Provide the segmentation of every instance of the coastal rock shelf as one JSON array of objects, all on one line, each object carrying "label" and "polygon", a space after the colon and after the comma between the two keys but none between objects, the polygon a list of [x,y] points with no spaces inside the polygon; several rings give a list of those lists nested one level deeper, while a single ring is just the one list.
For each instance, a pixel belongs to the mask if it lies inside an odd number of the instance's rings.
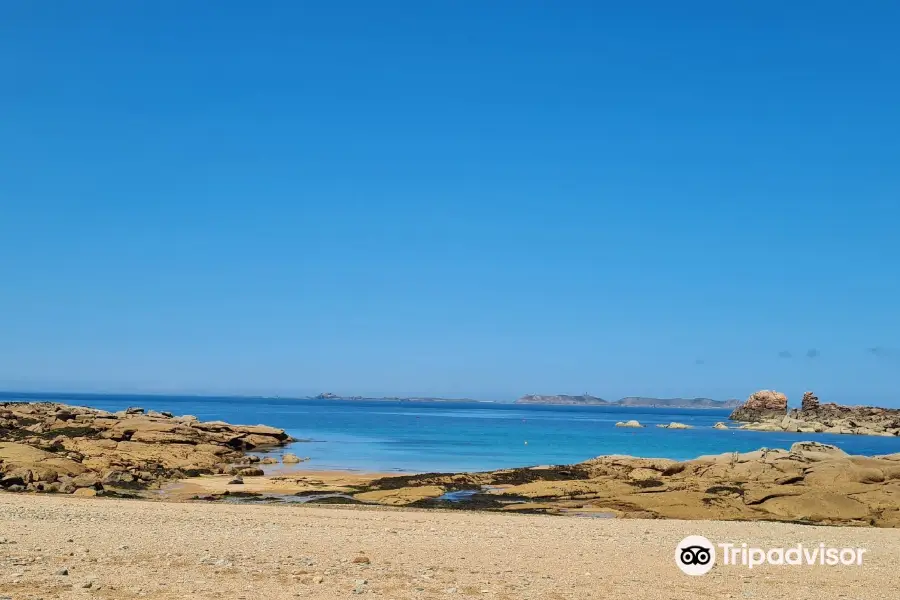
[{"label": "coastal rock shelf", "polygon": [[870,435],[891,437],[900,435],[900,409],[894,409],[866,406],[845,406],[832,403],[820,404],[819,399],[811,392],[806,392],[803,397],[801,408],[788,410],[788,398],[784,394],[768,390],[763,390],[753,394],[729,416],[731,420],[747,422],[740,428],[758,431],[780,431],[798,433],[824,433]]},{"label": "coastal rock shelf", "polygon": [[9,403],[0,403],[0,489],[11,491],[59,492],[92,495],[105,488],[140,489],[160,481],[228,471],[230,463],[250,462],[244,451],[283,445],[292,440],[283,430],[262,425],[247,426],[233,425],[219,421],[203,422],[192,416],[177,417],[172,414],[133,408],[115,413],[54,403]]},{"label": "coastal rock shelf", "polygon": [[435,474],[390,477],[372,481],[355,499],[377,503],[423,507],[465,508],[465,502],[448,503],[440,497],[453,490],[479,490],[475,496],[481,500],[479,508],[552,514],[595,513],[623,518],[653,518],[787,521],[839,525],[900,527],[900,453],[876,457],[851,456],[834,446],[813,442],[797,442],[788,449],[765,449],[744,453],[727,453],[683,461],[605,455],[576,465],[505,470],[483,473]]}]

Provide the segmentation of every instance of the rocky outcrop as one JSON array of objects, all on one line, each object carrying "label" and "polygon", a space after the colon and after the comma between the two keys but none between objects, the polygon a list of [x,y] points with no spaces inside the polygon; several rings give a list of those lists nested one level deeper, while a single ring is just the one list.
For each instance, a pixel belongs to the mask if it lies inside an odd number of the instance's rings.
[{"label": "rocky outcrop", "polygon": [[147,487],[164,480],[207,473],[223,472],[228,464],[248,461],[244,451],[284,444],[292,440],[283,430],[261,425],[248,426],[232,425],[220,421],[202,422],[192,416],[175,417],[171,414],[132,408],[117,413],[53,403],[0,403],[0,488],[10,491],[73,492],[81,487],[101,491],[108,488],[129,489]]},{"label": "rocky outcrop", "polygon": [[765,392],[765,398],[755,398],[764,392],[757,392],[732,414],[730,419],[749,422],[740,428],[761,431],[783,431],[795,433],[821,433],[890,436],[900,435],[900,409],[891,409],[867,406],[847,406],[830,403],[822,404],[812,392],[806,392],[803,397],[800,409],[787,410],[785,397],[785,410],[771,408],[780,405],[780,398],[772,402],[771,392]]},{"label": "rocky outcrop", "polygon": [[761,422],[773,418],[782,418],[787,412],[787,396],[779,392],[768,390],[761,390],[750,395],[746,401],[732,412],[729,418],[736,421]]},{"label": "rocky outcrop", "polygon": [[522,397],[515,401],[516,404],[539,404],[562,405],[606,405],[610,403],[604,399],[585,394],[577,396],[567,395],[541,395],[529,394]]},{"label": "rocky outcrop", "polygon": [[630,428],[640,428],[644,427],[639,421],[635,420],[629,420],[624,422],[618,422],[614,425],[617,427]]},{"label": "rocky outcrop", "polygon": [[801,409],[803,411],[816,410],[819,406],[819,399],[812,392],[808,391],[804,393],[802,398]]},{"label": "rocky outcrop", "polygon": [[[434,474],[392,477],[371,481],[364,491],[353,496],[359,501],[389,504],[410,504],[421,507],[444,507],[451,505],[441,495],[450,491],[469,490],[477,501],[472,507],[486,510],[543,512],[553,514],[607,513],[620,518],[652,518],[786,521],[834,525],[900,527],[900,454],[872,457],[850,456],[837,447],[813,442],[797,442],[788,449],[765,449],[744,453],[727,453],[682,461],[605,455],[576,465],[512,469],[484,473]],[[456,500],[455,508],[465,508]]]},{"label": "rocky outcrop", "polygon": [[694,427],[689,425],[678,422],[671,422],[668,424],[658,424],[657,426],[658,428],[675,429],[691,429]]}]

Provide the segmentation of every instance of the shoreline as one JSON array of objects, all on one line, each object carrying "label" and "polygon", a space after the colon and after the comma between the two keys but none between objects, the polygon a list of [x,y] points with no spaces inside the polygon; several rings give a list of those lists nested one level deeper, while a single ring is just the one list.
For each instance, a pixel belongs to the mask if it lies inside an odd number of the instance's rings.
[{"label": "shoreline", "polygon": [[[118,600],[215,600],[244,597],[289,600],[299,597],[336,600],[360,595],[395,599],[482,598],[489,600],[564,600],[570,598],[602,599],[613,595],[638,599],[761,598],[776,600],[834,600],[864,596],[869,600],[893,600],[900,583],[896,562],[896,530],[814,527],[785,523],[756,523],[717,521],[566,519],[535,515],[413,510],[392,508],[240,506],[221,504],[138,503],[122,500],[0,494],[0,593],[16,598],[103,598]],[[766,565],[752,569],[718,564],[704,577],[687,577],[676,568],[672,553],[680,540],[699,533],[715,542],[745,542],[765,548],[795,544],[866,548],[864,563],[853,567],[790,567]]]},{"label": "shoreline", "polygon": [[851,456],[836,447],[812,442],[800,442],[788,449],[761,449],[754,452],[701,456],[689,461],[610,455],[571,465],[548,465],[480,472],[403,474],[351,473],[340,471],[284,470],[277,474],[244,477],[240,484],[234,484],[226,477],[206,476],[165,485],[155,498],[182,501],[309,504],[334,503],[363,506],[383,506],[630,519],[647,518],[699,520],[784,521],[812,524],[900,528],[900,453],[871,457]]},{"label": "shoreline", "polygon": [[[836,446],[799,440],[788,448],[704,455],[685,460],[607,454],[572,464],[517,467],[481,471],[429,473],[323,469],[304,464],[298,456],[279,450],[281,463],[269,449],[289,444],[292,438],[283,430],[263,425],[242,426],[135,408],[114,412],[50,403],[0,403],[0,490],[30,494],[55,493],[186,502],[276,502],[296,504],[338,504],[611,517],[704,520],[787,521],[821,524],[900,528],[900,452],[873,456],[850,455]],[[668,429],[681,429],[687,426],[672,422]],[[619,426],[641,427],[632,420]]]}]

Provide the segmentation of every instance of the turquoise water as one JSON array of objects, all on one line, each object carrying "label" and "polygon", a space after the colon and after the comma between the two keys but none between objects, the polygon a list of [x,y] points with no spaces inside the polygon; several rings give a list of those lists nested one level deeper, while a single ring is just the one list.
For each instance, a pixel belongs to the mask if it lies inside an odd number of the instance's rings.
[{"label": "turquoise water", "polygon": [[[685,409],[550,406],[479,403],[447,403],[376,401],[318,400],[274,398],[94,395],[78,394],[2,394],[0,400],[22,399],[56,401],[114,411],[133,406],[195,415],[202,420],[219,420],[242,424],[262,423],[286,429],[294,438],[311,440],[294,444],[286,450],[311,459],[299,468],[318,469],[346,469],[383,472],[468,471],[545,464],[568,464],[608,453],[686,459],[708,454],[790,446],[795,441],[814,440],[837,445],[850,453],[870,455],[900,452],[900,438],[712,430],[714,422],[727,420],[729,411]],[[666,430],[653,425],[677,421],[698,427],[691,430]],[[615,428],[615,421],[636,419],[649,427],[641,429]]]}]

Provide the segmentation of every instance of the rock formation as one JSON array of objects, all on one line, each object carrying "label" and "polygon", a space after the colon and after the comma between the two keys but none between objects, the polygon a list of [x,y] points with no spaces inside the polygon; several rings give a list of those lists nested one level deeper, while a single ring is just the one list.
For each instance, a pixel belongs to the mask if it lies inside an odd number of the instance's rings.
[{"label": "rock formation", "polygon": [[371,481],[364,491],[353,496],[360,501],[422,507],[464,507],[441,499],[444,493],[457,490],[477,490],[472,498],[479,509],[564,514],[606,514],[623,518],[658,518],[785,521],[838,525],[900,527],[900,453],[876,457],[850,456],[837,447],[813,442],[797,442],[788,449],[765,449],[744,453],[728,453],[683,461],[605,455],[576,465],[501,470],[487,473],[431,474],[390,477]]},{"label": "rock formation", "polygon": [[804,393],[802,398],[801,411],[805,411],[814,410],[819,407],[819,401],[818,397],[814,395],[810,390]]},{"label": "rock formation", "polygon": [[731,420],[753,422],[759,422],[774,418],[781,418],[787,413],[787,397],[783,394],[775,391],[767,390],[761,390],[750,395],[747,401],[734,410],[729,417]]},{"label": "rock formation", "polygon": [[730,419],[740,421],[748,421],[740,428],[761,431],[783,431],[799,433],[823,433],[892,436],[900,435],[900,410],[866,406],[847,406],[831,403],[821,404],[818,397],[811,392],[806,392],[803,397],[800,409],[787,410],[787,400],[785,396],[776,392],[762,391],[751,395],[747,402],[733,412]]},{"label": "rock formation", "polygon": [[163,480],[226,471],[230,463],[251,462],[258,457],[245,457],[245,451],[288,443],[292,439],[282,430],[262,425],[248,426],[231,425],[220,421],[202,422],[192,416],[176,417],[170,414],[131,408],[116,413],[54,403],[0,403],[0,489],[15,491],[73,492],[81,487],[102,491],[105,487],[124,489],[142,488]]}]

